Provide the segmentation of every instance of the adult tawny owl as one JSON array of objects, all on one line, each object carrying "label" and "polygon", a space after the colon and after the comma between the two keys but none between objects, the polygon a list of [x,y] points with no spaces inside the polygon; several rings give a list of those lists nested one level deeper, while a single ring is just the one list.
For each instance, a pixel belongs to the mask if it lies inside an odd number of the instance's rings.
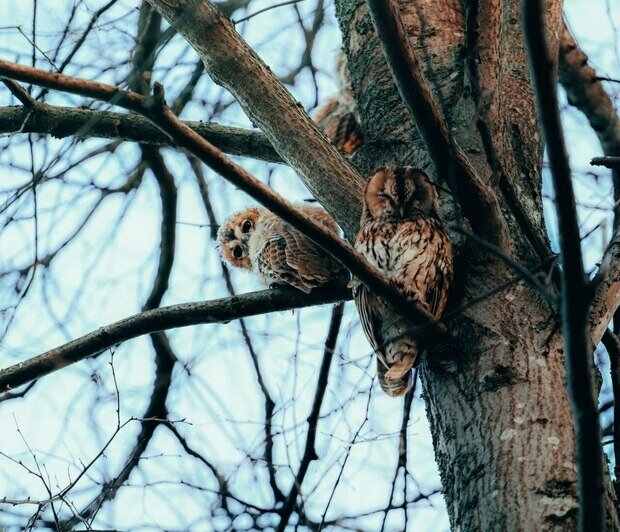
[{"label": "adult tawny owl", "polygon": [[[448,288],[453,276],[452,246],[449,237],[440,220],[435,189],[424,172],[408,167],[379,169],[367,182],[360,228],[356,241],[356,249],[387,276],[408,298],[422,302],[436,317],[440,317],[446,304]],[[382,389],[390,396],[404,395],[412,385],[412,369],[418,361],[418,344],[412,323],[401,316],[382,300],[373,295],[364,285],[358,284],[354,290],[355,300],[364,331],[377,356],[377,374]]]},{"label": "adult tawny owl", "polygon": [[[349,276],[348,272],[341,264],[326,253],[308,238],[273,213],[262,207],[253,207],[235,214],[222,224],[218,232],[218,241],[222,257],[233,266],[253,271],[258,277],[262,284],[268,287],[286,284],[308,293],[314,288],[328,284],[340,282],[346,283]],[[338,228],[334,220],[324,209],[306,204],[297,207],[336,233]]]},{"label": "adult tawny owl", "polygon": [[350,75],[345,54],[340,50],[336,66],[338,77],[339,92],[337,96],[331,98],[316,111],[315,120],[338,150],[346,154],[350,154],[363,144],[363,137],[356,104],[351,86]]}]

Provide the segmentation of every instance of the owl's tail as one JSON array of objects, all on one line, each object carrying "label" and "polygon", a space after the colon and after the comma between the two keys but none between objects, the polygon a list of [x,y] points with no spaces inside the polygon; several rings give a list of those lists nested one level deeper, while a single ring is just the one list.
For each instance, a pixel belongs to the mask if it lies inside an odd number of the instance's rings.
[{"label": "owl's tail", "polygon": [[385,354],[381,353],[377,353],[377,373],[379,382],[384,392],[391,397],[398,397],[406,394],[412,386],[413,382],[412,368],[416,365],[418,357],[418,349],[415,343],[406,341],[402,341],[386,346]]}]

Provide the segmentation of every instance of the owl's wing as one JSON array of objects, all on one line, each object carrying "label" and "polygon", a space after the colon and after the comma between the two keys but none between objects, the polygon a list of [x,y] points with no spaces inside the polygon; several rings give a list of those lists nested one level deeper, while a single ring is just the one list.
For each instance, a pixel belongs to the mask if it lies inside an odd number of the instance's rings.
[{"label": "owl's wing", "polygon": [[255,261],[259,273],[269,279],[290,285],[308,294],[312,289],[329,283],[333,277],[339,276],[344,269],[330,257],[322,252],[319,248],[297,231],[285,229],[280,234],[265,241],[256,254]]},{"label": "owl's wing", "polygon": [[284,236],[280,235],[266,240],[257,252],[254,258],[258,272],[264,277],[275,283],[283,283],[294,287],[308,294],[311,288],[307,286],[299,279],[298,272],[287,263],[287,242]]},{"label": "owl's wing", "polygon": [[354,298],[358,311],[362,328],[373,350],[377,356],[387,367],[381,347],[384,342],[381,332],[382,330],[383,317],[381,311],[383,304],[375,295],[370,292],[366,286],[362,284],[358,284],[354,289]]},{"label": "owl's wing", "polygon": [[434,220],[419,218],[405,224],[400,228],[396,238],[394,254],[398,258],[391,278],[409,299],[417,299],[429,309],[435,316],[440,317],[446,304],[448,289],[452,279],[452,257],[451,246],[448,235],[440,224]]},{"label": "owl's wing", "polygon": [[448,293],[448,289],[451,283],[453,274],[453,268],[451,246],[448,235],[442,227],[435,226],[434,229],[434,252],[432,255],[432,262],[429,268],[428,287],[426,294],[426,300],[432,313],[436,316],[440,317],[446,305]]}]

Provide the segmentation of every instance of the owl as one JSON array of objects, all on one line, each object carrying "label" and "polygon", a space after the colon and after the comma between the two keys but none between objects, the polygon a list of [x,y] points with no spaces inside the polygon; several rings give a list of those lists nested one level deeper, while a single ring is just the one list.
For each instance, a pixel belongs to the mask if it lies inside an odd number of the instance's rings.
[{"label": "owl", "polygon": [[[384,273],[409,299],[419,301],[439,319],[446,304],[448,289],[453,276],[453,259],[451,242],[439,216],[436,191],[424,172],[410,167],[380,168],[368,181],[365,188],[363,212],[355,247],[371,263]],[[370,292],[364,285],[357,283],[354,287],[354,297],[363,329],[376,354],[378,379],[383,390],[390,396],[403,396],[412,386],[412,368],[417,364],[419,355],[418,340],[412,323],[400,315],[390,306]]]},{"label": "owl", "polygon": [[[264,286],[290,285],[308,294],[314,288],[333,283],[346,284],[349,277],[348,270],[320,248],[311,240],[277,216],[263,207],[252,207],[233,215],[218,230],[218,243],[222,257],[233,266],[253,271]],[[324,209],[303,203],[298,208],[333,232],[338,234],[338,227],[333,219]]]},{"label": "owl", "polygon": [[336,67],[338,76],[339,94],[329,100],[316,111],[315,120],[339,151],[346,154],[350,154],[363,144],[363,136],[356,104],[351,87],[350,76],[345,54],[340,50]]}]

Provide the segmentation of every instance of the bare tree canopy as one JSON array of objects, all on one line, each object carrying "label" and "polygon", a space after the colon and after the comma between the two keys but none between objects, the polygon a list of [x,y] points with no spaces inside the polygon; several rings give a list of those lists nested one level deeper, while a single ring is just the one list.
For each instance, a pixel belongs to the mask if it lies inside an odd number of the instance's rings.
[{"label": "bare tree canopy", "polygon": [[[620,153],[620,5],[610,1],[506,0],[487,2],[452,0],[200,0],[0,0],[0,166],[2,170],[0,225],[0,525],[1,529],[109,530],[620,530]],[[353,247],[360,224],[366,180],[380,167],[417,167],[438,199],[436,223],[443,223],[454,247],[454,276],[443,315],[397,287],[395,277]],[[259,289],[259,277],[221,262],[217,228],[232,214],[261,203],[347,269],[353,278],[304,292],[288,286]],[[388,397],[377,383],[376,355],[362,330],[351,292],[362,286],[405,320],[422,353],[405,397]],[[342,229],[338,235],[323,223],[304,202],[323,207]],[[385,319],[382,330],[400,330]]]}]

